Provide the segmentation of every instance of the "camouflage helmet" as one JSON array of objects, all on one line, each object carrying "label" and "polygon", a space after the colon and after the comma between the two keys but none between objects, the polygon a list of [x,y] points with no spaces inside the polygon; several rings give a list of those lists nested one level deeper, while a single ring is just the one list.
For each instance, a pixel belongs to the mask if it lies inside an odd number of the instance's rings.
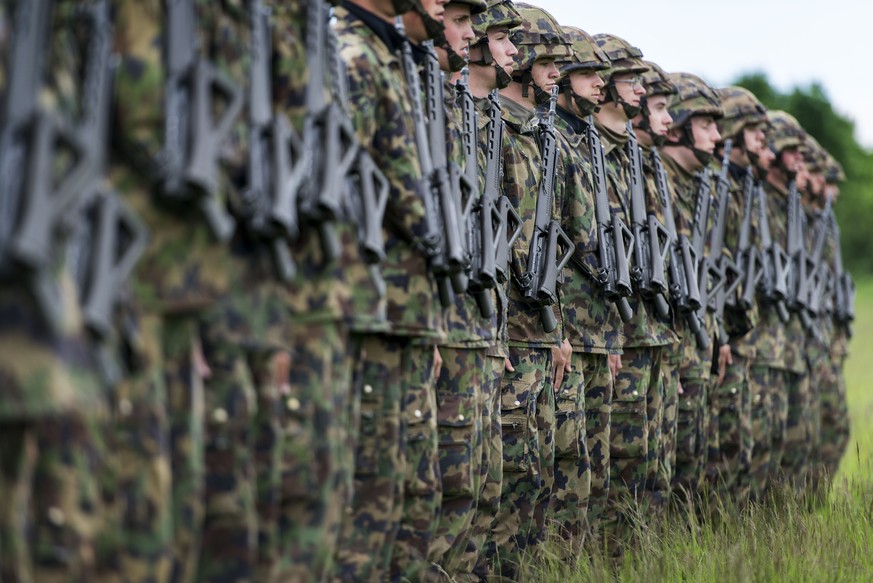
[{"label": "camouflage helmet", "polygon": [[610,67],[610,61],[605,52],[599,47],[590,34],[577,27],[563,26],[562,29],[566,38],[571,44],[572,51],[569,58],[558,63],[563,75],[578,70],[594,70],[601,71]]},{"label": "camouflage helmet", "polygon": [[470,12],[471,16],[481,14],[485,12],[488,8],[487,4],[485,0],[451,0],[445,5],[458,4],[466,5],[470,7]]},{"label": "camouflage helmet", "polygon": [[672,129],[684,126],[693,116],[706,115],[719,119],[723,117],[724,112],[718,96],[714,90],[699,77],[693,74],[680,72],[668,74],[669,79],[676,88],[677,92],[670,107],[670,113],[673,119]]},{"label": "camouflage helmet", "polygon": [[839,182],[843,182],[847,179],[842,166],[833,155],[826,151],[827,162],[825,172],[826,183],[835,184]]},{"label": "camouflage helmet", "polygon": [[670,80],[666,72],[658,65],[650,61],[644,60],[642,61],[649,69],[642,74],[643,80],[646,90],[646,97],[661,95],[673,96],[677,94],[677,88]]},{"label": "camouflage helmet", "polygon": [[487,30],[500,27],[512,30],[522,25],[522,18],[513,4],[512,0],[485,0],[486,7],[483,11],[474,13],[472,17],[472,26],[477,38],[472,44],[487,43]]},{"label": "camouflage helmet", "polygon": [[[453,72],[460,72],[467,64],[467,58],[456,52],[452,47],[444,33],[445,31],[445,24],[441,23],[442,33],[434,39],[437,46],[439,46],[446,52],[447,56],[449,70]],[[487,8],[484,0],[452,0],[445,5],[454,4],[458,4],[470,7],[470,15],[481,13]]]},{"label": "camouflage helmet", "polygon": [[799,148],[803,143],[806,138],[806,133],[796,119],[790,114],[784,111],[778,110],[770,110],[767,115],[769,124],[768,137],[771,149],[777,154],[787,148]]},{"label": "camouflage helmet", "polygon": [[529,71],[537,59],[551,57],[559,61],[565,60],[571,56],[572,50],[570,42],[565,37],[562,29],[553,16],[543,9],[519,2],[516,6],[523,22],[520,27],[513,31],[510,37],[518,52],[515,58],[517,72]]},{"label": "camouflage helmet", "polygon": [[733,86],[716,90],[724,111],[724,117],[718,123],[720,132],[723,138],[732,138],[738,136],[744,127],[748,125],[767,123],[767,109],[750,90],[738,86]]},{"label": "camouflage helmet", "polygon": [[642,60],[643,54],[640,49],[631,45],[619,36],[602,33],[593,36],[593,38],[597,45],[607,56],[610,62],[610,67],[602,74],[605,79],[610,80],[613,75],[624,73],[644,73],[649,69]]},{"label": "camouflage helmet", "polygon": [[826,151],[812,135],[806,134],[804,142],[801,146],[801,150],[809,172],[814,173],[824,173],[826,169],[828,160]]}]

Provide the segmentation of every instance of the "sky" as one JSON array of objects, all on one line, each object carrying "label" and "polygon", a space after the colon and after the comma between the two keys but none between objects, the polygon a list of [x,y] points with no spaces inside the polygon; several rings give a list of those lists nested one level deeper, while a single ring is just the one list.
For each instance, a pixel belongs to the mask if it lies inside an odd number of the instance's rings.
[{"label": "sky", "polygon": [[682,71],[696,74],[715,87],[726,86],[744,73],[763,72],[778,90],[785,91],[819,81],[835,109],[855,122],[857,140],[868,149],[873,149],[873,3],[869,0],[733,0],[726,2],[679,0],[616,0],[596,3],[561,0],[528,0],[554,15],[560,24],[577,26],[592,34],[605,33],[616,34],[641,49],[646,59],[656,62],[669,72]]}]

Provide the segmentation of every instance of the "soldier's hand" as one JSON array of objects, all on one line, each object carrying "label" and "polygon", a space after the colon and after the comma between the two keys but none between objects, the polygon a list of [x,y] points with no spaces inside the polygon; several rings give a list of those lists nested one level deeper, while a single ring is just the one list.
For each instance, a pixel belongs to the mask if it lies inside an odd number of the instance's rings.
[{"label": "soldier's hand", "polygon": [[552,348],[553,361],[552,376],[553,390],[558,391],[561,387],[563,381],[564,373],[570,370],[570,358],[572,351],[572,347],[566,338],[561,345]]},{"label": "soldier's hand", "polygon": [[514,366],[513,366],[511,361],[508,357],[506,358],[505,359],[505,371],[508,372],[515,372]]},{"label": "soldier's hand", "polygon": [[434,349],[434,380],[437,380],[439,378],[443,361],[439,349],[435,344]]},{"label": "soldier's hand", "polygon": [[192,348],[192,354],[193,362],[196,373],[200,378],[205,380],[210,378],[212,373],[211,369],[204,355],[201,341],[199,336],[195,336]]},{"label": "soldier's hand", "polygon": [[273,383],[280,395],[286,396],[290,394],[291,390],[289,381],[291,362],[291,356],[289,352],[285,351],[278,351],[273,355],[271,368],[273,376]]},{"label": "soldier's hand", "polygon": [[726,367],[733,364],[730,346],[729,344],[724,344],[719,349],[718,365],[719,371],[717,382],[717,386],[721,386],[726,373]]},{"label": "soldier's hand", "polygon": [[611,376],[614,382],[616,379],[618,371],[622,369],[621,355],[608,355],[608,364]]}]

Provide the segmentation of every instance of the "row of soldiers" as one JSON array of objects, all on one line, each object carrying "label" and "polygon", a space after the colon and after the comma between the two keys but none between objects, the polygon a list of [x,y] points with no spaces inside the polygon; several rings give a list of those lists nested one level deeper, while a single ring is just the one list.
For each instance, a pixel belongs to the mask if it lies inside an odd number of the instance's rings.
[{"label": "row of soldiers", "polygon": [[566,561],[579,560],[584,547],[621,555],[640,516],[657,518],[674,499],[762,502],[772,484],[785,481],[801,493],[819,488],[836,469],[849,437],[842,368],[850,335],[854,286],[843,268],[833,206],[843,174],[839,164],[785,112],[767,111],[756,97],[738,86],[715,90],[694,74],[665,72],[622,38],[561,25],[540,7],[503,0],[304,0],[2,0],[0,18],[0,581],[364,581],[516,579],[522,555],[549,539]]}]

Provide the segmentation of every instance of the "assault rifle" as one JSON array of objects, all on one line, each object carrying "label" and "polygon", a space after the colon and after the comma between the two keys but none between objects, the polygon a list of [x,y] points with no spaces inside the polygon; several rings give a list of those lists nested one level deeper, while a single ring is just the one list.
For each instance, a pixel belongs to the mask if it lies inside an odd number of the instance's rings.
[{"label": "assault rifle", "polygon": [[612,213],[609,204],[606,182],[606,169],[602,144],[592,116],[588,117],[587,136],[592,162],[592,177],[595,193],[595,212],[597,224],[599,269],[597,275],[598,284],[602,287],[605,297],[616,305],[622,320],[626,322],[632,319],[633,312],[627,300],[632,293],[629,265],[635,242],[633,235],[618,215]]},{"label": "assault rifle", "polygon": [[697,263],[688,238],[684,236],[679,236],[676,229],[671,197],[664,168],[658,150],[653,148],[652,158],[655,175],[656,188],[664,210],[665,226],[668,237],[669,262],[668,267],[670,296],[674,307],[685,319],[691,332],[697,337],[698,341],[708,342],[705,332],[705,326],[701,323],[697,311],[699,307],[699,295],[697,281]]},{"label": "assault rifle", "polygon": [[[561,227],[558,221],[552,218],[557,167],[557,140],[554,129],[554,121],[557,99],[557,88],[553,88],[547,117],[544,123],[541,121],[538,127],[538,138],[543,166],[543,170],[539,184],[533,231],[529,243],[526,273],[521,276],[518,283],[525,300],[530,304],[539,308],[541,322],[545,332],[552,332],[558,325],[551,306],[557,301],[556,292],[558,274],[562,271],[572,256],[574,245]],[[562,255],[558,260],[558,250],[562,250]]]},{"label": "assault rifle", "polygon": [[740,283],[740,272],[735,262],[727,255],[724,245],[724,241],[727,223],[727,214],[731,196],[728,176],[730,161],[729,157],[732,146],[732,139],[725,140],[721,169],[717,175],[716,196],[716,204],[713,217],[713,227],[710,233],[710,254],[708,264],[714,275],[716,282],[708,292],[710,310],[714,313],[718,327],[719,339],[721,346],[729,342],[729,337],[723,326],[724,310],[728,296],[734,296]]},{"label": "assault rifle", "polygon": [[463,180],[460,168],[448,158],[448,147],[446,141],[446,117],[444,77],[432,41],[427,41],[424,45],[427,52],[424,67],[427,124],[431,160],[433,168],[433,186],[437,195],[435,199],[440,213],[445,237],[445,255],[440,262],[440,270],[445,270],[451,283],[451,290],[446,286],[439,286],[443,305],[452,302],[452,293],[465,293],[468,283],[466,273],[471,263],[466,243],[467,225],[473,203],[472,186],[469,181]]},{"label": "assault rifle", "polygon": [[249,149],[248,184],[242,196],[242,210],[248,228],[254,235],[269,241],[274,266],[278,279],[287,282],[295,276],[296,268],[288,243],[300,234],[296,206],[297,193],[291,180],[294,165],[303,157],[303,145],[286,116],[275,112],[272,104],[270,22],[270,11],[262,6],[260,0],[252,0],[250,7],[252,22],[251,28],[252,38],[249,97]]},{"label": "assault rifle", "polygon": [[[705,348],[709,347],[709,340],[705,330],[705,319],[711,291],[715,290],[720,276],[716,266],[712,264],[712,258],[706,256],[705,247],[705,238],[707,231],[712,200],[711,191],[711,184],[708,170],[704,168],[697,173],[697,179],[698,187],[694,213],[690,227],[691,231],[690,245],[693,250],[693,255],[697,260],[698,274],[698,289],[700,305],[697,311],[702,330],[696,334],[699,348]],[[716,281],[711,288],[709,281],[711,276]]]},{"label": "assault rifle", "polygon": [[812,272],[804,241],[804,225],[805,217],[796,183],[793,179],[789,184],[787,204],[787,235],[786,250],[790,263],[790,268],[788,272],[788,288],[787,304],[789,309],[798,314],[806,330],[812,330],[813,324],[808,314],[809,280],[808,275]]},{"label": "assault rifle", "polygon": [[646,195],[643,171],[642,151],[639,145],[631,122],[627,122],[627,129],[629,139],[626,146],[630,164],[630,210],[634,247],[634,266],[631,272],[632,278],[642,296],[652,301],[659,315],[666,318],[669,313],[669,306],[665,296],[667,292],[666,283],[665,265],[670,244],[669,236],[665,228],[653,213],[649,213],[646,206]]},{"label": "assault rifle", "polygon": [[[219,198],[218,187],[218,168],[219,150],[242,109],[244,98],[242,89],[220,73],[202,53],[198,41],[195,0],[165,0],[166,26],[164,58],[166,72],[164,106],[164,149],[159,161],[160,197],[166,202],[196,205],[203,214],[215,238],[220,241],[227,241],[234,232],[235,222]],[[223,113],[219,120],[213,120],[214,102],[216,98],[223,100]]]},{"label": "assault rifle", "polygon": [[510,250],[522,232],[523,223],[515,208],[506,196],[502,194],[503,174],[503,139],[505,128],[498,92],[495,88],[489,95],[489,117],[484,188],[482,198],[497,208],[501,233],[495,240],[495,275],[498,282],[503,283],[509,280]]},{"label": "assault rifle", "polygon": [[465,66],[456,87],[462,121],[462,144],[465,158],[463,175],[463,181],[459,181],[460,188],[469,190],[466,199],[473,201],[471,217],[467,224],[466,234],[471,263],[468,291],[476,300],[482,318],[491,318],[494,310],[490,295],[487,290],[496,286],[495,250],[503,233],[503,229],[494,199],[480,196],[478,185],[478,113],[468,86],[468,70]]},{"label": "assault rifle", "polygon": [[752,308],[755,297],[755,290],[762,276],[760,252],[756,246],[752,244],[752,219],[756,195],[755,182],[751,167],[748,167],[744,175],[743,190],[743,214],[736,253],[736,266],[741,282],[741,292],[726,294],[726,304],[746,311]]},{"label": "assault rifle", "polygon": [[855,318],[854,306],[855,302],[855,283],[850,273],[844,270],[841,251],[840,232],[835,215],[830,216],[831,228],[835,241],[834,272],[835,279],[834,286],[834,314],[836,322],[845,326],[851,337],[851,324]]},{"label": "assault rifle", "polygon": [[816,267],[810,275],[810,288],[809,311],[813,317],[819,317],[823,312],[823,298],[833,278],[833,274],[828,264],[823,259],[824,247],[830,235],[831,229],[830,217],[832,213],[832,203],[828,197],[824,208],[816,220],[814,239],[812,245],[811,258],[812,264]]},{"label": "assault rifle", "polygon": [[787,296],[787,278],[790,267],[786,253],[779,243],[772,239],[769,227],[767,194],[762,185],[758,185],[757,194],[762,252],[762,271],[761,286],[764,297],[773,304],[781,321],[786,324],[789,320],[789,315],[785,303]]},{"label": "assault rifle", "polygon": [[[447,308],[453,301],[453,285],[450,280],[451,274],[463,271],[465,262],[458,228],[456,208],[446,167],[439,167],[433,163],[430,139],[423,109],[421,83],[417,66],[413,58],[410,42],[406,40],[402,43],[401,60],[404,75],[409,91],[414,123],[416,147],[421,168],[423,184],[421,189],[425,210],[425,232],[422,243],[422,250],[429,264],[429,268],[437,282],[441,304]],[[395,26],[401,34],[405,33],[402,18],[396,17]],[[441,100],[439,106],[440,115],[435,115],[434,124],[445,118]],[[437,96],[428,95],[430,112],[438,106],[433,100]],[[444,144],[446,132],[442,130],[443,141],[442,156],[446,155]],[[432,136],[438,141],[438,136]]]}]

